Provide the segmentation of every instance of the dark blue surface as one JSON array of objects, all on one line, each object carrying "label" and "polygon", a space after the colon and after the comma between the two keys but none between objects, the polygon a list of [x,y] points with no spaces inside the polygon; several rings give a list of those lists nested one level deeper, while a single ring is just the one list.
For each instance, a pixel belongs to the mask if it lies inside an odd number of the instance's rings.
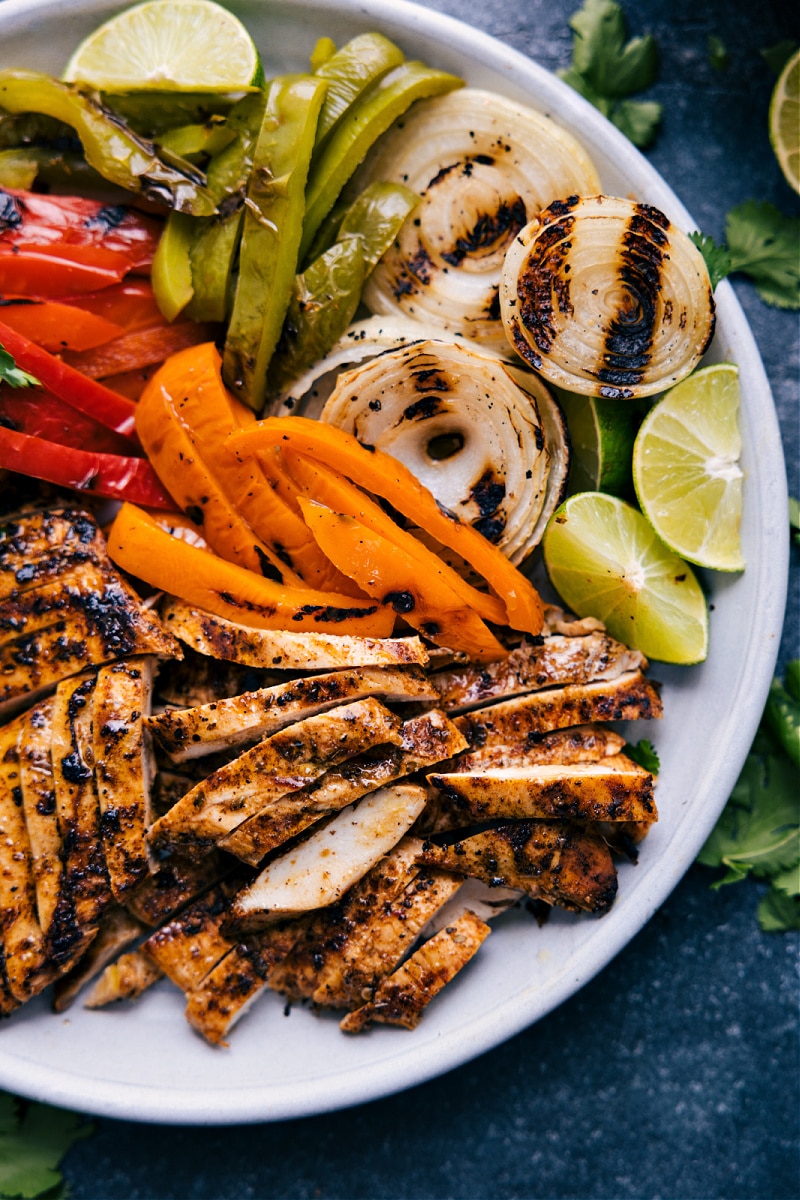
[{"label": "dark blue surface", "polygon": [[[75,1200],[180,1200],[415,1198],[666,1198],[670,1200],[793,1200],[800,1195],[798,1167],[798,1036],[797,935],[762,935],[754,918],[760,887],[750,882],[711,893],[712,872],[694,866],[652,921],[600,976],[556,1012],[498,1049],[432,1083],[359,1109],[280,1124],[215,1130],[161,1128],[100,1120],[94,1137],[72,1150],[65,1167]],[[661,75],[652,95],[666,106],[663,128],[649,156],[705,231],[721,239],[726,211],[747,198],[771,200],[786,212],[800,213],[800,202],[783,180],[769,147],[765,121],[773,77],[758,51],[788,37],[800,42],[800,11],[786,1],[701,0],[693,4],[626,0],[630,32],[654,32],[661,52]],[[476,25],[553,69],[568,63],[570,53],[569,15],[577,5],[549,0],[441,0],[432,6]],[[747,282],[735,283],[762,352],[780,414],[792,495],[799,495],[798,315],[765,307]],[[779,662],[798,655],[798,552],[793,550],[791,602]],[[732,61],[721,74],[708,65],[708,35],[721,37]]]}]

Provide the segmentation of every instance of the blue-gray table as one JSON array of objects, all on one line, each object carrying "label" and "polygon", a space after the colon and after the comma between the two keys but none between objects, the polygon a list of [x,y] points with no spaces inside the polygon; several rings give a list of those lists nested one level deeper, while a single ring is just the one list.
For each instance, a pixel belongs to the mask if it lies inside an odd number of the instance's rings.
[{"label": "blue-gray table", "polygon": [[[761,888],[751,882],[711,892],[712,873],[695,865],[646,928],[595,980],[553,1014],[498,1049],[434,1082],[351,1111],[270,1125],[222,1129],[163,1128],[99,1120],[95,1135],[72,1150],[65,1166],[75,1200],[189,1200],[406,1198],[634,1198],[793,1200],[800,1195],[798,1163],[798,1037],[797,936],[761,934],[754,915]],[[651,95],[664,104],[664,126],[649,156],[706,233],[723,238],[725,212],[747,198],[770,200],[787,213],[800,213],[800,203],[780,175],[766,136],[766,112],[774,78],[759,51],[786,37],[800,42],[800,12],[786,0],[625,1],[631,33],[654,32],[660,48],[660,80]],[[547,0],[438,0],[430,5],[476,25],[553,69],[567,64],[571,49],[567,19],[578,3]],[[766,307],[743,280],[734,285],[755,332],[770,377],[784,436],[791,494],[798,496],[798,315]],[[780,664],[799,654],[797,548]],[[721,37],[731,60],[720,73],[709,65],[708,36]]]}]

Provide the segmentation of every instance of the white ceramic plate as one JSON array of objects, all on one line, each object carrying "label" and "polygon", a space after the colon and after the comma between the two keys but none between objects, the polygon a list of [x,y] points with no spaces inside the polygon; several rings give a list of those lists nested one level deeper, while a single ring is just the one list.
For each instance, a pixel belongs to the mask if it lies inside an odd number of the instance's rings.
[{"label": "white ceramic plate", "polygon": [[[504,918],[470,967],[433,1003],[415,1033],[383,1028],[354,1039],[340,1034],[335,1020],[296,1008],[287,1018],[279,996],[266,996],[235,1030],[229,1050],[212,1050],[190,1031],[183,1017],[183,996],[163,982],[131,1009],[89,1013],[77,1006],[65,1016],[53,1016],[44,997],[23,1008],[0,1028],[0,1085],[17,1093],[93,1113],[157,1122],[218,1124],[279,1119],[328,1111],[389,1094],[441,1074],[498,1044],[546,1014],[587,982],[624,947],[661,904],[693,861],[730,792],[755,732],[773,671],[784,611],[787,562],[785,471],[773,401],[753,337],[729,285],[718,287],[718,330],[707,361],[732,360],[740,367],[744,409],[742,417],[746,478],[743,538],[748,570],[741,576],[709,578],[713,608],[710,656],[704,666],[686,669],[653,668],[652,675],[664,682],[665,717],[654,729],[637,728],[637,736],[651,736],[663,762],[657,794],[661,819],[644,846],[638,867],[622,867],[618,900],[602,921],[556,913],[542,930],[521,913]],[[413,56],[464,75],[468,81],[532,103],[571,129],[591,151],[607,192],[633,195],[662,209],[687,232],[696,227],[668,186],[627,140],[569,88],[521,55],[452,19],[397,0],[245,0],[229,5],[243,17],[263,53],[266,70],[305,69],[317,35],[328,34],[339,44],[359,32],[379,28]],[[121,5],[108,0],[4,0],[0,7],[0,64],[59,72],[79,40]]]}]

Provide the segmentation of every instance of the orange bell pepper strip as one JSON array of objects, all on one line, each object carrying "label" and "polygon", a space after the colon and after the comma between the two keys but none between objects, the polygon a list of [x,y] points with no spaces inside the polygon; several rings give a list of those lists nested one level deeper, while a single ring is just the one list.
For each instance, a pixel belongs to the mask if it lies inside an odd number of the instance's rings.
[{"label": "orange bell pepper strip", "polygon": [[317,590],[281,585],[222,559],[171,534],[146,512],[133,504],[122,505],[108,532],[108,552],[119,567],[158,590],[162,590],[206,611],[235,622],[257,628],[375,637],[390,636],[396,618],[391,610],[369,601]]},{"label": "orange bell pepper strip", "polygon": [[123,331],[121,326],[79,307],[57,301],[39,301],[22,300],[4,304],[2,308],[2,318],[5,325],[54,355],[67,351],[82,351],[91,350],[119,336]]},{"label": "orange bell pepper strip", "polygon": [[506,625],[505,607],[498,599],[476,589],[411,533],[401,529],[381,507],[354,484],[332,468],[285,450],[282,455],[291,476],[300,486],[308,499],[315,500],[340,514],[351,516],[419,562],[426,578],[437,576],[471,609],[484,619],[499,625]]},{"label": "orange bell pepper strip", "polygon": [[[184,439],[188,438],[226,501],[262,547],[268,547],[289,581],[317,588],[356,594],[351,580],[337,571],[319,548],[299,513],[292,510],[273,489],[254,456],[235,455],[226,439],[231,430],[248,427],[256,419],[251,410],[232,396],[224,386],[221,375],[221,355],[210,341],[169,357],[139,401],[138,426],[158,472],[169,470],[180,504],[197,506],[197,500],[175,476],[187,479],[190,473],[197,473],[197,463],[189,465],[186,459],[167,468],[167,443],[160,448],[151,432],[151,417],[158,411],[169,416],[169,420],[180,425]],[[258,571],[258,564],[227,553],[228,535],[222,540],[212,531],[205,521],[208,539],[218,554]],[[179,430],[173,431],[173,443],[178,444]],[[295,572],[291,581],[286,571]],[[207,514],[208,504],[201,506]]]},{"label": "orange bell pepper strip", "polygon": [[349,573],[364,592],[392,608],[427,639],[452,650],[465,652],[472,661],[490,661],[505,657],[506,651],[473,609],[468,607],[439,573],[430,573],[425,555],[417,555],[408,547],[402,548],[352,516],[338,513],[312,499],[300,500],[305,519],[325,553],[344,571]]},{"label": "orange bell pepper strip", "polygon": [[544,624],[543,604],[535,588],[502,553],[477,531],[440,506],[433,495],[404,464],[378,449],[364,446],[352,435],[326,423],[308,418],[291,416],[267,418],[231,436],[231,444],[242,453],[262,450],[267,447],[278,445],[332,466],[370,492],[379,496],[442,544],[450,548],[473,567],[505,605],[508,625],[520,631],[538,635]]}]

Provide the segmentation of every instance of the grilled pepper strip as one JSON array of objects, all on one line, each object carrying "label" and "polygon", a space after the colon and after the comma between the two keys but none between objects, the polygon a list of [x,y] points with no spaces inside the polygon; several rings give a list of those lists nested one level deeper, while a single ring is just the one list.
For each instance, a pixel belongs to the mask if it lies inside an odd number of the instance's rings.
[{"label": "grilled pepper strip", "polygon": [[393,507],[442,544],[449,547],[476,570],[505,605],[509,625],[515,629],[537,635],[541,631],[544,620],[542,601],[532,584],[489,542],[476,530],[439,506],[435,498],[403,463],[378,449],[362,446],[354,436],[326,423],[302,417],[274,417],[257,422],[252,428],[231,436],[231,444],[247,451],[260,451],[272,446],[281,446],[331,466],[366,490],[388,501]]},{"label": "grilled pepper strip", "polygon": [[45,388],[80,412],[95,419],[105,426],[135,441],[135,404],[96,381],[88,378],[4,324],[0,323],[0,344],[15,360],[17,365],[34,376]]},{"label": "grilled pepper strip", "polygon": [[370,32],[356,36],[314,69],[314,73],[327,80],[329,85],[318,123],[315,145],[318,149],[348,109],[372,83],[391,69],[402,64],[405,57],[401,49],[380,33]]},{"label": "grilled pepper strip", "polygon": [[378,78],[351,107],[314,158],[309,176],[306,194],[306,213],[300,250],[300,260],[304,261],[319,226],[335,203],[344,186],[376,140],[414,101],[447,92],[463,86],[463,80],[451,74],[430,68],[419,62],[413,61],[404,63]]},{"label": "grilled pepper strip", "polygon": [[226,619],[257,628],[382,637],[390,635],[394,622],[394,613],[373,603],[326,592],[283,586],[261,577],[167,533],[154,519],[133,504],[123,504],[108,535],[108,552],[118,565],[152,586]]},{"label": "grilled pepper strip", "polygon": [[305,187],[319,113],[327,86],[326,81],[310,76],[280,76],[269,85],[265,113],[248,188],[240,252],[239,275],[223,358],[224,379],[233,392],[258,412],[263,406],[268,365],[279,338],[294,281],[303,221]]},{"label": "grilled pepper strip", "polygon": [[189,163],[175,159],[169,165],[160,159],[152,143],[138,136],[118,118],[78,90],[46,74],[11,69],[0,71],[0,108],[11,113],[40,113],[60,120],[73,128],[81,141],[87,162],[109,182],[177,210],[198,215],[211,215],[216,207],[205,189],[205,177]]},{"label": "grilled pepper strip", "polygon": [[57,485],[116,500],[128,499],[151,508],[174,509],[175,503],[165,490],[146,459],[73,448],[0,426],[0,467]]}]

